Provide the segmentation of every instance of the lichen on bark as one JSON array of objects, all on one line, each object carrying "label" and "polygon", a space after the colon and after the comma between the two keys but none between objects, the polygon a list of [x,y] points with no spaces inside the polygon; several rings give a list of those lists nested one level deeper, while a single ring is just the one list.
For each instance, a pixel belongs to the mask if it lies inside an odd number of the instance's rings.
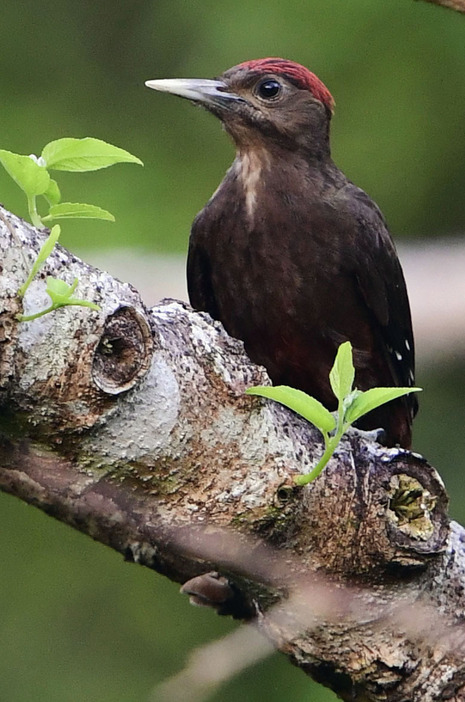
[{"label": "lichen on bark", "polygon": [[385,449],[355,431],[348,433],[320,478],[303,489],[294,485],[293,476],[310,469],[323,450],[319,432],[284,407],[244,394],[248,386],[269,383],[265,370],[250,363],[240,342],[228,337],[221,324],[177,301],[167,300],[148,310],[135,289],[86,264],[59,246],[50,257],[41,275],[29,288],[24,304],[29,312],[44,303],[44,276],[79,277],[79,293],[100,305],[100,312],[78,307],[64,308],[32,322],[17,322],[20,302],[16,294],[45,236],[4,210],[0,212],[0,487],[139,562],[181,583],[214,570],[228,582],[238,597],[227,611],[238,617],[254,616],[260,629],[296,664],[348,700],[413,700],[460,699],[463,675],[464,531],[447,518],[447,496],[438,474],[422,457],[401,449]]}]

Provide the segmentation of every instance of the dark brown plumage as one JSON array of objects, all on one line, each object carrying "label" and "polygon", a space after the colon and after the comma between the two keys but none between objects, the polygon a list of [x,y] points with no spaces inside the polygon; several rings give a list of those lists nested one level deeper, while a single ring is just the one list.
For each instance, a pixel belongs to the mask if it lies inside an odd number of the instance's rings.
[{"label": "dark brown plumage", "polygon": [[[236,144],[236,157],[220,186],[193,223],[188,256],[188,289],[192,306],[221,321],[230,335],[243,340],[250,359],[265,366],[274,383],[293,386],[313,395],[332,410],[337,406],[327,378],[339,344],[349,339],[353,345],[357,387],[362,390],[377,386],[412,386],[414,379],[414,346],[409,305],[403,274],[381,211],[365,193],[349,181],[330,158],[329,129],[334,99],[316,76],[300,65],[279,58],[245,62],[228,70],[218,81],[188,80],[149,81],[147,85],[197,101],[220,119]],[[411,423],[418,405],[413,394],[383,406],[360,421],[361,429],[384,427],[387,445],[411,446]]]}]

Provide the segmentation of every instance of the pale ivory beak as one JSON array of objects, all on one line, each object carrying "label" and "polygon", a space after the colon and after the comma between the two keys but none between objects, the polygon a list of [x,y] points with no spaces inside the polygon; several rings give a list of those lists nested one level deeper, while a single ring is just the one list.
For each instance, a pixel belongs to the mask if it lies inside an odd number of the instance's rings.
[{"label": "pale ivory beak", "polygon": [[145,85],[150,88],[163,92],[169,93],[197,102],[202,103],[206,106],[215,106],[224,107],[232,102],[243,101],[243,98],[233,93],[227,92],[227,84],[220,80],[196,79],[159,79],[146,81]]}]

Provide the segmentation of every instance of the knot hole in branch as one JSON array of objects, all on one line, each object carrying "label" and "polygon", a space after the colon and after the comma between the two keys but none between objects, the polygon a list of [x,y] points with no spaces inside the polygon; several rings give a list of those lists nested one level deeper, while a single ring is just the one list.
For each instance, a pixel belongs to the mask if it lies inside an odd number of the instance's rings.
[{"label": "knot hole in branch", "polygon": [[126,306],[119,308],[107,318],[104,329],[93,359],[92,376],[94,383],[105,393],[115,395],[131,389],[141,377],[145,375],[150,365],[153,351],[153,343],[152,334],[148,323],[142,315],[132,307]]},{"label": "knot hole in branch", "polygon": [[414,477],[404,474],[395,474],[391,479],[389,494],[388,519],[401,531],[412,538],[427,540],[434,534],[433,511],[437,502],[437,497],[433,495]]}]

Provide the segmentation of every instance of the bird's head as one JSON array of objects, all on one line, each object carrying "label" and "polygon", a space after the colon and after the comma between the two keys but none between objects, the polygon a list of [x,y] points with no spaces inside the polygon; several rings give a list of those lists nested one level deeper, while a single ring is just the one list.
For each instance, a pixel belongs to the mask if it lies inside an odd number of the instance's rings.
[{"label": "bird's head", "polygon": [[232,67],[217,80],[191,79],[173,79],[151,80],[146,82],[147,87],[181,96],[199,104],[217,116],[231,135],[240,151],[258,147],[268,149],[273,145],[294,151],[302,149],[315,157],[329,154],[329,124],[334,106],[334,101],[329,91],[317,76],[301,65],[281,58],[268,58],[248,61]]}]

